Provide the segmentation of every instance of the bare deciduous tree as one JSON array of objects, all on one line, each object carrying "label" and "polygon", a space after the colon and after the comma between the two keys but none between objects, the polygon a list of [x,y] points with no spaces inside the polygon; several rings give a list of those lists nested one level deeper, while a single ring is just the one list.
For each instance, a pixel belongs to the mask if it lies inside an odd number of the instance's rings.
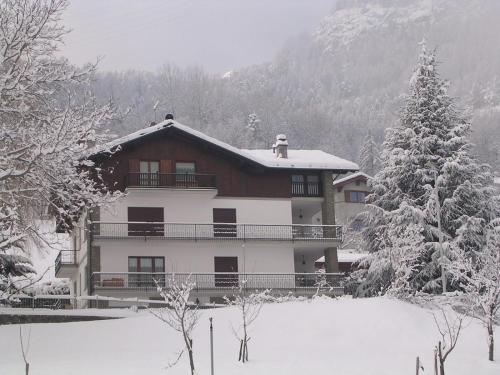
[{"label": "bare deciduous tree", "polygon": [[[149,310],[153,315],[181,334],[185,345],[185,349],[188,353],[191,375],[195,375],[195,367],[193,351],[193,347],[192,332],[199,319],[198,306],[190,302],[189,299],[191,292],[195,287],[195,283],[191,282],[189,278],[183,282],[179,282],[173,274],[171,279],[167,280],[164,287],[164,281],[154,280],[160,294],[166,303],[167,307],[157,310]],[[185,351],[182,350],[175,361],[169,367],[173,366],[179,361]]]},{"label": "bare deciduous tree", "polygon": [[[440,318],[433,314],[434,321],[441,338],[435,348],[435,371],[436,375],[445,375],[445,362],[449,355],[455,348],[459,338],[463,324],[464,317],[454,312],[446,312],[442,307],[441,311]],[[439,372],[437,372],[437,364],[439,364]]]},{"label": "bare deciduous tree", "polygon": [[227,304],[235,307],[239,310],[241,318],[241,323],[237,329],[233,327],[233,332],[240,343],[239,350],[238,361],[247,362],[249,357],[248,352],[248,343],[251,338],[248,334],[249,327],[258,317],[264,303],[269,298],[269,290],[265,290],[260,292],[250,293],[246,290],[246,285],[247,281],[242,281],[231,298],[226,296],[224,298]]},{"label": "bare deciduous tree", "polygon": [[466,251],[460,248],[456,250],[456,257],[450,266],[451,273],[459,280],[466,295],[467,302],[471,304],[474,312],[473,316],[481,321],[487,330],[488,338],[488,357],[490,361],[494,361],[494,333],[495,323],[498,317],[500,310],[500,219],[496,219],[487,226],[485,232],[485,240],[484,245],[481,251],[474,252]]},{"label": "bare deciduous tree", "polygon": [[[15,263],[20,263],[22,257],[29,259],[29,243],[52,245],[40,225],[41,213],[49,213],[57,219],[61,228],[70,229],[73,223],[85,208],[104,204],[109,196],[97,173],[90,173],[88,169],[93,164],[85,158],[108,138],[100,127],[112,118],[114,112],[111,104],[100,106],[89,91],[90,83],[96,68],[95,64],[76,69],[66,60],[57,56],[58,49],[68,31],[61,25],[62,15],[68,4],[67,0],[8,0],[0,2],[0,209],[0,257],[11,257]],[[11,274],[12,267],[0,267],[0,289]]]}]

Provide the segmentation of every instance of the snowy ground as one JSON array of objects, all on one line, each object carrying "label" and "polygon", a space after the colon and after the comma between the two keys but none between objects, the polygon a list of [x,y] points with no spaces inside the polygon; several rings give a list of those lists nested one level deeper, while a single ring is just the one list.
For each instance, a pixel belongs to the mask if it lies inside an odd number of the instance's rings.
[{"label": "snowy ground", "polygon": [[[426,368],[425,373],[431,374],[433,346],[438,338],[430,310],[386,298],[352,300],[353,299],[321,300],[265,305],[258,320],[254,324],[249,345],[250,363],[240,364],[236,361],[238,344],[232,333],[230,321],[237,321],[234,308],[203,310],[199,325],[194,334],[195,359],[199,374],[210,374],[208,317],[213,316],[215,337],[215,375],[331,374],[354,375],[397,375],[414,373],[415,357],[420,355]],[[144,311],[123,319],[105,321],[31,325],[31,343],[29,355],[32,374],[46,375],[163,374],[188,374],[188,366],[185,357],[173,368],[165,370],[167,363],[173,360],[181,345],[178,334]],[[447,373],[455,375],[491,375],[500,373],[500,360],[493,363],[487,361],[486,337],[483,328],[472,321],[465,329],[456,348],[447,361]],[[0,326],[0,374],[20,374],[24,370],[18,342],[19,326]],[[495,356],[500,359],[498,348]]]}]

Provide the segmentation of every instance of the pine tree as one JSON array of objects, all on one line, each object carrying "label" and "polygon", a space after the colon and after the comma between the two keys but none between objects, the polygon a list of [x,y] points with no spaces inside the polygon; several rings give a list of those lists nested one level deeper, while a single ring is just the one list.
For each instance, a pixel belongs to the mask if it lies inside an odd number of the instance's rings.
[{"label": "pine tree", "polygon": [[[382,154],[382,168],[372,181],[373,193],[367,199],[372,208],[367,221],[368,225],[364,234],[370,250],[382,254],[394,247],[397,237],[391,234],[390,228],[395,225],[422,224],[424,239],[421,246],[416,246],[412,258],[417,267],[412,267],[409,274],[404,275],[415,290],[433,292],[440,291],[443,286],[440,281],[441,269],[454,256],[448,252],[450,242],[459,241],[458,246],[471,250],[478,249],[483,237],[482,228],[498,214],[498,206],[491,203],[495,193],[493,188],[490,167],[479,165],[471,154],[470,133],[470,123],[464,114],[457,109],[454,101],[447,93],[448,83],[439,77],[435,53],[428,51],[424,45],[415,71],[410,81],[410,91],[400,117],[400,123],[394,128],[388,130]],[[374,282],[368,275],[369,284],[389,288],[394,279]],[[378,263],[373,259],[369,261],[367,274],[380,273],[373,264]],[[365,283],[363,289],[367,295],[377,291]],[[400,264],[391,264],[395,268],[391,274],[395,275]],[[445,250],[441,255],[440,236]],[[457,232],[460,228],[462,234],[458,240]],[[411,211],[401,207],[412,207]],[[376,253],[371,258],[378,257]]]},{"label": "pine tree", "polygon": [[378,170],[380,165],[380,157],[377,144],[374,139],[370,130],[366,136],[363,142],[360,152],[359,161],[360,159],[360,170],[366,173],[373,177]]},{"label": "pine tree", "polygon": [[247,144],[248,147],[253,147],[253,148],[261,146],[262,136],[261,121],[256,113],[251,113],[248,117],[246,126],[246,130],[248,135]]}]

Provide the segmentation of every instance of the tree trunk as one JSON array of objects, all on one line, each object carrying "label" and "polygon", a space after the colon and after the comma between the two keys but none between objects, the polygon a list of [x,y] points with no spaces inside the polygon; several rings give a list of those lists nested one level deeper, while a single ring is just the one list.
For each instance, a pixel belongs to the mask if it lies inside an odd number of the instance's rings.
[{"label": "tree trunk", "polygon": [[240,340],[240,344],[239,353],[238,361],[241,361],[242,360],[243,346],[243,340]]},{"label": "tree trunk", "polygon": [[438,372],[438,364],[437,351],[435,348],[434,353],[434,375],[439,375]]},{"label": "tree trunk", "polygon": [[25,367],[25,375],[29,375],[29,367],[30,367],[29,363],[26,362]]},{"label": "tree trunk", "polygon": [[189,339],[189,345],[190,343],[188,350],[189,359],[191,372],[191,375],[195,375],[195,370],[193,354],[192,345],[192,339]]},{"label": "tree trunk", "polygon": [[487,326],[488,332],[488,339],[489,351],[489,355],[488,359],[491,361],[494,361],[494,341],[493,322],[491,318],[488,323],[488,328]]},{"label": "tree trunk", "polygon": [[440,368],[440,375],[445,375],[444,362],[444,360],[442,354],[442,346],[441,342],[439,342],[438,351],[439,360]]}]

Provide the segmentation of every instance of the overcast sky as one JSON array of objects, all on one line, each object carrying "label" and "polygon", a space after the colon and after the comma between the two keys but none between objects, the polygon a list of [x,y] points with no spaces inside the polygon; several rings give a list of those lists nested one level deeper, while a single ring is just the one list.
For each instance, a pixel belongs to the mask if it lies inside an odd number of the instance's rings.
[{"label": "overcast sky", "polygon": [[93,61],[99,56],[104,58],[100,65],[100,70],[155,70],[165,62],[172,62],[180,66],[200,65],[210,72],[221,73],[240,67],[271,60],[289,37],[313,30],[318,23],[333,7],[335,0],[73,0],[65,16],[65,24],[74,30],[67,38],[62,53],[76,64]]}]

